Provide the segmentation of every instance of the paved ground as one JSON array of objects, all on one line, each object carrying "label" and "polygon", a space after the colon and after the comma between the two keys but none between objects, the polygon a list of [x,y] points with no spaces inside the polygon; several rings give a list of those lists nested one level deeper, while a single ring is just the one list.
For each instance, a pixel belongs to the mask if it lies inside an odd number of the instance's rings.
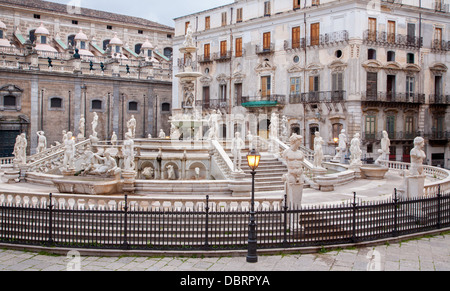
[{"label": "paved ground", "polygon": [[302,254],[259,256],[259,262],[255,264],[246,263],[246,257],[191,258],[182,257],[81,257],[73,251],[64,256],[49,255],[44,253],[37,253],[0,249],[0,271],[65,271],[69,270],[94,271],[364,271],[368,270],[375,271],[450,271],[450,232],[444,234],[410,240],[394,244],[388,244],[372,247],[353,248],[313,254]]}]

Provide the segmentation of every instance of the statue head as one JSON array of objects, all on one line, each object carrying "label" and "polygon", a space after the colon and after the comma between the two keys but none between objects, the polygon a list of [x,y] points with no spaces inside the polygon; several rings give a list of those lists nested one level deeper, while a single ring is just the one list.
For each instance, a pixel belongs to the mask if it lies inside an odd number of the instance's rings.
[{"label": "statue head", "polygon": [[424,145],[424,139],[421,137],[416,137],[414,140],[414,146],[417,147],[422,148]]}]

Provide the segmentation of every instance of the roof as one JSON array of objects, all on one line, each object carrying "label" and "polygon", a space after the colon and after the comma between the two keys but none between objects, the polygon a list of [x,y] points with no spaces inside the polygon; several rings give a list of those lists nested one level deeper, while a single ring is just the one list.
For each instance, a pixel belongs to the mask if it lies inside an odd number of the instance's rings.
[{"label": "roof", "polygon": [[[94,18],[106,21],[117,22],[136,25],[141,26],[145,26],[151,28],[158,29],[173,30],[172,27],[161,24],[145,19],[137,17],[124,15],[108,12],[85,8],[81,8],[79,16],[85,17]],[[25,1],[21,0],[0,0],[0,5],[3,4],[33,9],[41,11],[55,12],[57,13],[70,15],[74,18],[74,13],[69,13],[66,4],[62,4],[39,0],[29,0]]]}]

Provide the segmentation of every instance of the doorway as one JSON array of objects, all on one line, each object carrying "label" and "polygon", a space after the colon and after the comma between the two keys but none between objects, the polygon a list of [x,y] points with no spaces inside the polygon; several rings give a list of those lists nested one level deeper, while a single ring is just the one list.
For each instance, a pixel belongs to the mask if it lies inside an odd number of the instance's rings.
[{"label": "doorway", "polygon": [[0,157],[11,157],[13,156],[14,148],[17,136],[20,134],[20,131],[10,130],[0,130],[0,141],[1,139],[0,148]]},{"label": "doorway", "polygon": [[319,131],[319,126],[317,125],[311,125],[310,128],[310,149],[313,150],[314,150],[314,145],[315,133]]},{"label": "doorway", "polygon": [[258,136],[265,139],[268,139],[269,135],[269,130],[271,122],[269,119],[264,119],[260,121],[258,125]]}]

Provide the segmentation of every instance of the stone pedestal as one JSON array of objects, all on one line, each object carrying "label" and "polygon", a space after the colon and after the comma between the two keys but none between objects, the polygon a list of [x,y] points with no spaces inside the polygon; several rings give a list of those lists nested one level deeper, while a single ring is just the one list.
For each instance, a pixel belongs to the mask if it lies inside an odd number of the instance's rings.
[{"label": "stone pedestal", "polygon": [[10,184],[17,183],[19,182],[20,172],[19,170],[8,170],[4,172],[3,178],[5,182],[6,183]]},{"label": "stone pedestal", "polygon": [[408,198],[421,198],[425,195],[424,194],[425,176],[419,176],[407,176],[404,178],[403,187],[402,186],[403,197]]},{"label": "stone pedestal", "polygon": [[61,171],[60,169],[61,173],[64,177],[68,177],[73,176],[75,175],[76,171],[75,169],[61,169]]},{"label": "stone pedestal", "polygon": [[232,192],[232,196],[235,197],[251,197],[251,190],[252,192],[251,183],[251,179],[245,179],[245,173],[243,172],[234,172],[231,174],[232,178],[232,179],[229,184],[229,187]]},{"label": "stone pedestal", "polygon": [[134,193],[135,189],[135,184],[136,172],[134,171],[128,171],[124,170],[123,172],[122,170],[122,176],[124,180],[123,183],[123,191],[128,194],[130,194]]},{"label": "stone pedestal", "polygon": [[302,202],[303,190],[304,183],[296,183],[296,184],[285,182],[285,189],[287,196],[287,203],[289,208],[296,207],[300,207]]},{"label": "stone pedestal", "polygon": [[338,182],[338,178],[334,176],[329,175],[327,176],[319,176],[315,178],[315,182],[319,185],[319,190],[323,192],[329,192],[334,191],[334,187],[337,183]]}]

